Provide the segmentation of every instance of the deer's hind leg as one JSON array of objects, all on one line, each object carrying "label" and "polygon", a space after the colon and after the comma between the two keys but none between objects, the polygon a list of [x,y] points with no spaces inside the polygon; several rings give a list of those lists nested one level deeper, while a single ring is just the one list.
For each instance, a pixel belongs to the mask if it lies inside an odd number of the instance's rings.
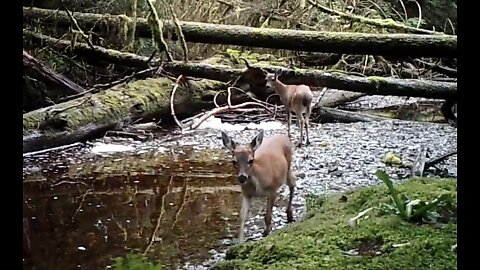
[{"label": "deer's hind leg", "polygon": [[274,193],[269,196],[268,195],[267,203],[267,207],[265,217],[265,229],[263,233],[263,236],[267,236],[271,231],[272,227],[271,223],[272,219],[272,214],[273,208],[276,198],[277,194],[275,193]]},{"label": "deer's hind leg", "polygon": [[295,221],[293,217],[292,208],[292,203],[296,186],[296,179],[291,170],[290,168],[287,175],[287,179],[286,183],[289,189],[289,200],[286,212],[287,216],[287,221],[288,223],[293,222]]}]

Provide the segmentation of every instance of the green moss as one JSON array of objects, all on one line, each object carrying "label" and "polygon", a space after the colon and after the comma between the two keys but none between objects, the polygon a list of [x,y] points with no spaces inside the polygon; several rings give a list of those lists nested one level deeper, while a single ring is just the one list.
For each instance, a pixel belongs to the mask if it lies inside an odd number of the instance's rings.
[{"label": "green moss", "polygon": [[157,263],[150,262],[146,257],[140,254],[136,253],[130,253],[123,257],[119,257],[114,259],[115,262],[114,267],[115,270],[161,270],[162,268],[161,264]]},{"label": "green moss", "polygon": [[[23,125],[24,135],[27,135],[37,128],[44,121],[45,117],[54,120],[53,118],[61,118],[66,120],[66,125],[65,129],[76,129],[91,123],[114,123],[119,119],[123,118],[130,115],[130,108],[140,102],[147,115],[168,113],[170,109],[170,97],[173,86],[173,81],[163,78],[155,79],[151,79],[140,80],[113,88],[99,93],[56,105],[54,110],[59,113],[50,114],[46,113],[47,109],[41,109],[24,114],[23,119]],[[190,88],[179,87],[175,96],[175,101],[177,112],[181,110],[181,103],[188,104],[198,102],[203,92],[213,89],[220,89],[224,83],[207,80],[203,80],[199,82],[192,83]]]},{"label": "green moss", "polygon": [[375,76],[371,76],[367,77],[367,80],[372,83],[375,84],[377,90],[378,90],[381,83],[384,82],[384,78],[383,77]]},{"label": "green moss", "polygon": [[384,163],[387,165],[393,166],[397,166],[402,165],[402,161],[400,156],[398,156],[395,152],[391,151],[389,151],[385,156],[382,161]]},{"label": "green moss", "polygon": [[[213,267],[215,269],[377,269],[456,269],[456,253],[450,249],[456,242],[456,222],[452,218],[442,229],[425,223],[421,225],[402,221],[398,216],[382,214],[378,212],[370,212],[368,218],[362,219],[355,230],[347,226],[347,220],[366,208],[391,202],[386,186],[380,185],[330,196],[321,208],[317,210],[314,216],[303,221],[291,224],[284,229],[276,231],[262,240],[234,246],[228,251],[226,260]],[[398,190],[412,198],[425,199],[432,199],[440,194],[447,193],[452,195],[454,200],[447,210],[456,214],[456,179],[416,179],[403,182],[397,186]],[[347,197],[347,202],[339,199],[342,195]],[[346,255],[356,249],[358,254]]]}]

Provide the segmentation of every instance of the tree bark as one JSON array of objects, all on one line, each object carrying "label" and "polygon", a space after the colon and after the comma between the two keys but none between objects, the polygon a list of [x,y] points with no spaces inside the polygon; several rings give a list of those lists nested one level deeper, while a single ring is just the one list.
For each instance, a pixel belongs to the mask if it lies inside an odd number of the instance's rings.
[{"label": "tree bark", "polygon": [[128,51],[129,51],[133,50],[134,46],[135,38],[137,15],[137,0],[126,0],[127,9],[126,10],[126,16],[130,18],[130,20],[128,23],[128,29],[126,35],[126,47]]},{"label": "tree bark", "polygon": [[312,113],[314,116],[312,120],[319,123],[335,123],[333,122],[342,123],[362,122],[383,121],[387,120],[396,121],[393,119],[376,116],[374,116],[362,113],[346,111],[333,108],[317,107],[312,110]]},{"label": "tree bark", "polygon": [[[457,57],[457,37],[449,35],[421,35],[399,34],[373,34],[346,32],[325,32],[278,29],[259,28],[235,25],[222,25],[193,22],[181,22],[181,28],[187,42],[217,44],[228,44],[232,45],[303,51],[346,54],[357,54],[423,57]],[[74,12],[73,15],[83,29],[89,29],[93,27],[98,31],[112,27],[121,27],[122,23],[120,16]],[[25,21],[31,21],[35,19],[41,19],[42,23],[52,23],[58,26],[70,26],[70,19],[65,11],[23,7],[23,14]],[[137,36],[151,38],[151,30],[145,18],[137,18]],[[170,21],[164,21],[163,32],[166,38],[177,39],[174,23]]]},{"label": "tree bark", "polygon": [[24,50],[23,51],[23,66],[27,69],[31,70],[38,76],[43,79],[43,80],[58,86],[63,89],[65,89],[67,93],[71,94],[75,94],[80,93],[85,91],[85,89],[69,79],[62,75],[55,72],[43,63],[33,57]]},{"label": "tree bark", "polygon": [[334,108],[347,102],[350,102],[355,100],[366,95],[366,94],[362,93],[358,93],[340,90],[328,89],[326,90],[328,91],[321,95],[319,102],[317,103],[313,109],[314,110],[316,110],[318,106],[319,107],[329,107]]},{"label": "tree bark", "polygon": [[[343,73],[326,72],[315,70],[293,69],[286,69],[282,67],[275,67],[267,65],[251,65],[254,67],[261,67],[272,72],[276,69],[280,69],[284,70],[280,78],[284,83],[291,84],[304,84],[312,86],[316,86],[325,87],[372,95],[387,95],[417,97],[421,97],[439,99],[445,99],[456,98],[457,94],[457,83],[430,81],[426,80],[408,79],[401,79],[378,77],[363,77],[341,74]],[[158,60],[153,60],[149,64],[161,66],[163,70],[167,71],[175,75],[181,75],[216,80],[226,82],[235,80],[239,76],[244,74],[245,68],[232,68],[228,66],[212,65],[201,63],[185,63],[177,61],[162,63]],[[74,52],[79,55],[96,61],[101,60],[117,64],[136,67],[147,68],[149,58],[130,53],[125,53],[96,46],[94,51],[87,44],[77,43]],[[24,36],[29,38],[33,42],[38,44],[51,46],[59,50],[67,48],[70,44],[69,42],[24,30]],[[265,96],[267,93],[263,90],[255,90],[254,93],[260,96]],[[257,79],[262,74],[256,74]],[[255,72],[259,72],[258,68]]]},{"label": "tree bark", "polygon": [[[147,121],[155,117],[164,118],[171,118],[170,105],[170,95],[173,88],[171,80],[163,78],[149,79],[136,81],[122,86],[118,86],[95,94],[29,112],[23,115],[23,152],[29,152],[90,139],[117,126],[127,120],[134,121],[141,118]],[[189,81],[189,87],[182,85],[177,89],[174,103],[177,114],[185,114],[189,115],[205,107],[211,107],[214,90],[224,89],[224,83],[206,80],[198,82]]]}]

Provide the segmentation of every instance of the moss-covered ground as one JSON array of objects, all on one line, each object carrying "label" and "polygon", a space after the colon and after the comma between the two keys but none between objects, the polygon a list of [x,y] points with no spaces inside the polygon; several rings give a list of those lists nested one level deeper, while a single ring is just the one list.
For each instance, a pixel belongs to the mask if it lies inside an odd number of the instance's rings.
[{"label": "moss-covered ground", "polygon": [[305,220],[290,224],[285,228],[274,232],[263,240],[234,246],[227,253],[226,259],[211,269],[353,269],[357,270],[366,269],[403,269],[456,269],[457,257],[455,246],[457,241],[456,208],[456,179],[424,179],[409,180],[396,185],[399,192],[408,196],[412,199],[431,200],[441,194],[446,193],[451,195],[452,200],[437,209],[441,217],[437,224],[405,222],[397,215],[376,210],[368,213],[366,217],[362,218],[355,229],[347,225],[348,220],[367,208],[378,206],[384,203],[391,203],[391,198],[385,185],[363,188],[345,193],[329,196],[319,208],[311,209]]}]

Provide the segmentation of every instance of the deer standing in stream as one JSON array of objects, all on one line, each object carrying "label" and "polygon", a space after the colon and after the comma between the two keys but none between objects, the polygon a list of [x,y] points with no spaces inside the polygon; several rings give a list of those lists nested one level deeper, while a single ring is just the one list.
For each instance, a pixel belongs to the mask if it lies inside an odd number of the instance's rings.
[{"label": "deer standing in stream", "polygon": [[267,89],[273,89],[279,96],[281,101],[285,108],[287,115],[287,125],[289,138],[291,138],[290,132],[291,118],[291,113],[294,112],[297,119],[297,125],[300,130],[300,139],[296,146],[301,147],[303,142],[304,136],[303,130],[305,126],[306,140],[306,145],[310,145],[309,134],[309,123],[311,112],[311,104],[313,97],[310,87],[306,85],[288,85],[281,82],[278,78],[281,74],[281,70],[274,73],[270,73],[265,70],[263,70],[265,77]]},{"label": "deer standing in stream", "polygon": [[289,137],[282,135],[276,135],[264,139],[264,133],[262,129],[252,140],[249,144],[240,145],[229,137],[223,130],[221,134],[223,145],[233,154],[233,164],[238,175],[238,180],[241,186],[242,197],[242,201],[240,213],[240,227],[238,237],[238,243],[244,242],[244,225],[250,210],[252,198],[257,197],[267,197],[267,207],[265,217],[265,229],[262,236],[267,236],[271,230],[272,212],[279,188],[285,184],[289,187],[289,202],[286,210],[287,220],[289,223],[294,221],[292,211],[292,202],[296,185],[295,178],[291,170],[291,165],[293,150],[293,146]]}]

